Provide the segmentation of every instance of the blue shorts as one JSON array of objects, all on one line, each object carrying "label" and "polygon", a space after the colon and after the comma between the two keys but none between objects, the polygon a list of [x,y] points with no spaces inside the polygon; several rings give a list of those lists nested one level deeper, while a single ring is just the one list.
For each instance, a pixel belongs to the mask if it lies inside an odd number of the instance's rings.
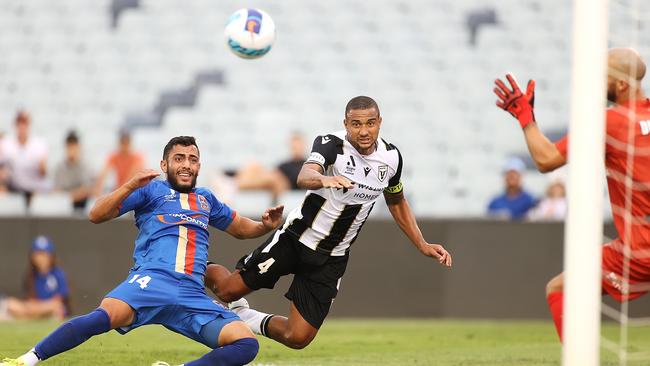
[{"label": "blue shorts", "polygon": [[204,325],[211,323],[212,328],[217,325],[221,328],[230,322],[240,320],[236,314],[206,295],[203,285],[194,279],[183,274],[156,269],[140,269],[131,271],[127,279],[104,297],[119,299],[130,305],[135,311],[135,320],[130,326],[116,329],[119,333],[124,334],[138,327],[149,324],[160,324],[173,331],[213,348],[216,346],[217,339],[205,339],[201,335],[201,331]]}]

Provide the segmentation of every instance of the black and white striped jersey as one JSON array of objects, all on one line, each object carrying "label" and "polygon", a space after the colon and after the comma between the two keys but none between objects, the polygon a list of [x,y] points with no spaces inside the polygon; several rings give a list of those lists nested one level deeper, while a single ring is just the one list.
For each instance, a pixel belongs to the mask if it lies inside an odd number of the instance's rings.
[{"label": "black and white striped jersey", "polygon": [[368,155],[361,155],[346,139],[346,130],[320,136],[315,139],[311,153],[306,162],[318,164],[323,167],[325,176],[344,176],[354,183],[354,187],[350,189],[325,188],[307,191],[302,206],[292,209],[282,229],[297,236],[300,242],[318,252],[334,256],[344,256],[356,238],[369,215],[377,199],[384,197],[382,192],[399,193],[403,190],[400,179],[402,166],[402,157],[395,146],[379,138],[376,151]]}]

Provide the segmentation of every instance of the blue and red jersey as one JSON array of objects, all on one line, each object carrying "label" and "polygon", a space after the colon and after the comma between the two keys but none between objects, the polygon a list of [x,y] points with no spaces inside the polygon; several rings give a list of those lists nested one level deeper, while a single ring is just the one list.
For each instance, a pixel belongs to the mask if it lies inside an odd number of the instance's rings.
[{"label": "blue and red jersey", "polygon": [[161,269],[191,276],[201,282],[205,272],[208,254],[209,238],[208,225],[223,231],[229,226],[236,214],[232,209],[217,199],[207,188],[194,188],[190,193],[181,193],[173,189],[167,181],[156,180],[132,192],[123,202],[119,211],[119,216],[132,210],[135,214],[135,223],[140,231],[135,241],[134,258],[134,269]]}]

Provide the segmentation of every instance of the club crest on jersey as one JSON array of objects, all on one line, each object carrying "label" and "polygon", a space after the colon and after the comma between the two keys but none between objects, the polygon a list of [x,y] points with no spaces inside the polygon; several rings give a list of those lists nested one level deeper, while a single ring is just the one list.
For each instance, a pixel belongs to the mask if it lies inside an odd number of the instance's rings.
[{"label": "club crest on jersey", "polygon": [[208,211],[210,210],[210,206],[207,201],[205,197],[199,194],[198,197],[201,209]]},{"label": "club crest on jersey", "polygon": [[380,182],[383,182],[385,179],[387,175],[388,171],[388,165],[382,165],[378,167],[378,178]]},{"label": "club crest on jersey", "polygon": [[170,194],[164,196],[164,201],[168,202],[171,201],[175,201],[176,199],[176,191],[172,189],[170,189]]}]

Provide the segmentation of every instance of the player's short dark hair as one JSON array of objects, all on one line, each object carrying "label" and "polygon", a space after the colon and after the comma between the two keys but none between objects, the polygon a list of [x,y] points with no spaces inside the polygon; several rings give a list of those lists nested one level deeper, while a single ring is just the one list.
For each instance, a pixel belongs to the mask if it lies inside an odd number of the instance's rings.
[{"label": "player's short dark hair", "polygon": [[195,146],[199,150],[198,146],[194,137],[192,136],[178,136],[173,138],[165,145],[163,152],[163,160],[167,160],[169,154],[172,149],[175,145],[188,146]]},{"label": "player's short dark hair", "polygon": [[375,100],[369,97],[365,96],[358,96],[353,98],[347,103],[345,111],[345,116],[352,110],[363,110],[375,108],[379,116],[379,109],[378,105]]}]

